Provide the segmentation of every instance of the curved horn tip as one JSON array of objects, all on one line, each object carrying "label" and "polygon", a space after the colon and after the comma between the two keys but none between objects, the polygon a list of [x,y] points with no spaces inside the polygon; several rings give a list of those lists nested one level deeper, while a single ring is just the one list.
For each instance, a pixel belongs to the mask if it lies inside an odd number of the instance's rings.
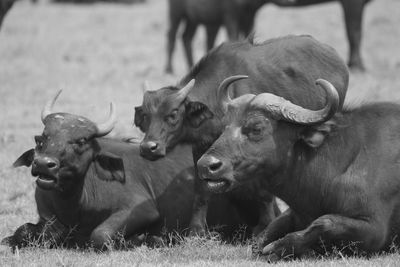
[{"label": "curved horn tip", "polygon": [[195,81],[194,77],[193,79],[191,79],[185,87],[188,86],[192,87],[194,85]]},{"label": "curved horn tip", "polygon": [[242,79],[246,79],[250,77],[247,75],[234,75],[226,78],[221,82],[218,88],[218,98],[221,105],[225,108],[226,108],[227,104],[231,102],[232,101],[229,95],[229,91],[228,93],[229,87],[230,85],[235,82]]},{"label": "curved horn tip", "polygon": [[178,94],[178,99],[181,99],[183,101],[187,96],[194,86],[195,80],[196,79],[191,79],[183,88],[179,90],[177,94]]},{"label": "curved horn tip", "polygon": [[62,92],[62,89],[61,89],[57,91],[57,92],[52,99],[48,100],[45,105],[43,109],[42,108],[41,119],[44,124],[44,122],[45,118],[49,115],[53,113],[52,110],[55,103],[59,96]]},{"label": "curved horn tip", "polygon": [[322,87],[326,92],[328,94],[332,97],[336,98],[338,102],[339,100],[339,94],[337,90],[334,86],[333,84],[328,81],[324,79],[317,79],[316,82],[316,84]]},{"label": "curved horn tip", "polygon": [[110,102],[110,113],[109,117],[107,121],[101,124],[97,124],[97,137],[105,136],[106,135],[112,131],[116,123],[116,108],[114,103],[112,102]]}]

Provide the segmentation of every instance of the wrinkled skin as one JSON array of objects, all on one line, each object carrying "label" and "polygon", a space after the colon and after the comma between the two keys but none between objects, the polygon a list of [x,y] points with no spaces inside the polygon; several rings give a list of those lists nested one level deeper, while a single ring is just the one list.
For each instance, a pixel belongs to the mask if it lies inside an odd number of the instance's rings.
[{"label": "wrinkled skin", "polygon": [[[253,29],[255,16],[258,10],[265,4],[270,2],[282,7],[298,7],[335,1],[333,0],[226,0],[214,1],[212,0],[169,0],[169,27],[167,35],[167,64],[165,70],[168,74],[173,72],[172,61],[174,50],[177,31],[182,21],[185,21],[185,29],[182,38],[188,65],[190,69],[193,65],[193,57],[191,44],[197,28],[199,24],[204,24],[206,28],[207,42],[206,50],[210,50],[214,45],[215,39],[221,25],[226,27],[229,40],[234,41],[239,39],[239,37],[247,37]],[[361,56],[360,48],[361,44],[363,12],[366,4],[370,0],[338,0],[342,5],[349,47],[349,55],[348,66],[353,69],[361,71],[365,69]]]},{"label": "wrinkled skin", "polygon": [[[145,132],[145,136],[141,144],[141,155],[150,160],[157,160],[168,154],[177,144],[188,143],[192,146],[193,158],[196,163],[223,131],[226,124],[223,119],[226,110],[218,102],[219,86],[224,79],[230,76],[240,74],[248,75],[250,77],[236,82],[231,86],[231,95],[235,97],[247,93],[259,94],[265,92],[270,92],[283,97],[299,105],[312,109],[317,109],[323,106],[325,102],[325,92],[315,85],[315,80],[321,77],[328,78],[338,90],[341,107],[347,90],[348,80],[348,69],[343,61],[332,48],[322,44],[309,36],[286,36],[280,38],[272,39],[260,44],[255,44],[247,41],[223,44],[206,55],[177,86],[164,87],[158,90],[145,92],[142,106],[135,108],[135,125]],[[206,223],[205,217],[211,193],[219,193],[214,184],[203,182],[196,178],[196,192],[191,229],[196,233],[203,233]],[[260,181],[254,180],[253,184],[247,189],[240,188],[230,193],[233,198],[240,199],[247,195],[259,201],[263,207],[274,205],[264,197],[270,194],[265,190],[252,192],[249,188],[259,188]],[[182,96],[182,91],[191,79],[195,79],[195,83],[187,95]],[[271,218],[260,221],[260,227],[269,223]],[[260,212],[269,211],[273,208],[262,208]]]},{"label": "wrinkled skin", "polygon": [[[262,186],[286,202],[290,208],[271,223],[256,239],[254,251],[272,261],[303,255],[313,249],[324,250],[338,245],[340,251],[351,243],[363,252],[371,253],[388,249],[392,242],[399,233],[400,212],[399,208],[400,200],[399,157],[400,141],[400,105],[388,103],[370,104],[351,110],[338,113],[327,121],[311,125],[298,124],[277,118],[272,112],[260,104],[261,95],[250,95],[239,97],[229,104],[229,111],[226,117],[228,125],[223,133],[198,162],[198,169],[200,177],[205,180],[224,181],[226,191],[242,187],[253,179],[263,179]],[[218,163],[218,167],[212,166]]]},{"label": "wrinkled skin", "polygon": [[[187,228],[190,219],[193,200],[193,165],[190,149],[180,146],[164,159],[156,162],[149,162],[139,157],[139,144],[129,144],[121,141],[102,138],[98,138],[98,125],[83,117],[65,113],[54,113],[47,116],[44,120],[45,127],[42,135],[35,137],[36,147],[26,152],[15,162],[14,166],[32,166],[32,175],[37,177],[35,196],[39,217],[38,224],[27,223],[19,227],[12,236],[3,239],[2,243],[14,248],[27,246],[33,241],[50,246],[84,246],[92,245],[97,249],[106,249],[116,237],[121,236],[134,243],[141,242],[136,236],[147,231],[151,236],[160,235],[164,231],[179,231]],[[219,225],[224,234],[230,235],[243,224],[250,223],[257,218],[243,218],[226,199],[219,199],[209,214],[210,227]]]}]

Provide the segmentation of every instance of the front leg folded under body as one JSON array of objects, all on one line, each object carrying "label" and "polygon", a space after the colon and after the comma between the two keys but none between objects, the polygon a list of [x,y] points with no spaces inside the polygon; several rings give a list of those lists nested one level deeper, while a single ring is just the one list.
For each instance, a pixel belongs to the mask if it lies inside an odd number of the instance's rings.
[{"label": "front leg folded under body", "polygon": [[95,249],[102,250],[107,249],[107,246],[110,245],[115,238],[118,232],[124,232],[125,238],[134,235],[138,230],[150,225],[154,223],[158,220],[160,215],[153,202],[149,201],[138,201],[139,204],[132,208],[128,209],[120,210],[114,213],[98,226],[93,230],[90,236],[90,241]]},{"label": "front leg folded under body", "polygon": [[280,239],[268,244],[261,253],[267,256],[269,260],[273,261],[284,258],[295,256],[297,257],[302,255],[318,244],[321,240],[328,245],[334,243],[340,242],[353,243],[359,248],[367,252],[374,252],[379,250],[387,243],[384,224],[380,222],[372,220],[355,219],[338,215],[329,214],[320,217],[312,222],[306,229],[300,231],[289,233]]},{"label": "front leg folded under body", "polygon": [[14,249],[19,248],[26,247],[32,245],[36,245],[48,247],[60,246],[67,242],[71,231],[70,229],[66,227],[56,219],[46,220],[41,218],[37,224],[27,223],[17,228],[13,235],[5,238],[1,242],[1,244],[7,245]]}]

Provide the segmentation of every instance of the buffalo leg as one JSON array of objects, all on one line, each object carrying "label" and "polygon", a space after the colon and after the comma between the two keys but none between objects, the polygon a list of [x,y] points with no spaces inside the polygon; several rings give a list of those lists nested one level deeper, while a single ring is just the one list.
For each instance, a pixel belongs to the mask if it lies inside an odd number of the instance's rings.
[{"label": "buffalo leg", "polygon": [[50,246],[59,245],[63,243],[66,239],[69,231],[66,227],[56,220],[52,220],[45,222],[40,220],[37,224],[27,223],[21,226],[15,231],[13,235],[3,239],[1,242],[2,244],[7,245],[13,248],[20,248],[28,246],[32,244],[38,243],[40,245]]},{"label": "buffalo leg", "polygon": [[294,256],[300,256],[307,251],[321,240],[328,242],[333,241],[355,242],[362,249],[368,252],[374,252],[380,249],[385,244],[385,232],[382,226],[375,222],[350,218],[337,215],[324,215],[312,222],[306,229],[288,234],[284,237],[267,245],[264,249],[262,253],[268,256],[270,260],[277,260],[285,257]]},{"label": "buffalo leg", "polygon": [[9,246],[14,249],[15,248],[20,248],[28,246],[33,242],[38,239],[43,228],[43,225],[39,223],[37,224],[27,223],[17,228],[13,235],[5,238],[0,242],[2,243],[0,244]]},{"label": "buffalo leg", "polygon": [[241,26],[241,34],[243,34],[242,38],[248,38],[251,33],[252,33],[254,26],[254,22],[256,13],[252,13],[251,15],[250,13],[246,19],[245,18]]},{"label": "buffalo leg", "polygon": [[253,246],[253,254],[260,254],[264,246],[278,239],[295,230],[295,222],[296,220],[293,211],[289,208],[283,213],[274,220],[259,234],[255,238],[255,243]]},{"label": "buffalo leg", "polygon": [[116,235],[119,231],[125,230],[126,237],[134,234],[138,229],[155,222],[159,218],[159,214],[156,208],[153,203],[147,200],[139,201],[138,202],[134,201],[136,203],[142,203],[136,207],[132,211],[131,209],[121,210],[113,214],[101,224],[92,231],[90,238],[94,248],[99,250],[103,250],[107,248],[107,244],[109,246]]},{"label": "buffalo leg", "polygon": [[193,206],[193,212],[189,228],[190,228],[190,235],[204,235],[206,231],[207,221],[206,223],[208,208],[208,204],[210,199],[210,195],[203,187],[202,182],[197,179],[196,184],[194,201]]},{"label": "buffalo leg", "polygon": [[258,223],[254,229],[253,230],[253,235],[256,236],[262,232],[276,217],[275,210],[276,203],[272,195],[270,195],[266,198],[262,198],[264,199],[259,204],[259,211],[260,217]]},{"label": "buffalo leg", "polygon": [[224,20],[224,21],[228,36],[228,39],[231,41],[235,41],[239,39],[239,27],[237,18],[234,17],[236,16],[226,16]]},{"label": "buffalo leg", "polygon": [[172,11],[170,11],[170,24],[167,36],[168,41],[167,46],[167,64],[165,70],[166,73],[173,73],[172,60],[173,55],[174,51],[176,38],[176,34],[180,24],[181,18],[180,14],[177,14]]},{"label": "buffalo leg", "polygon": [[193,38],[197,28],[197,24],[187,21],[185,29],[183,35],[183,43],[186,55],[187,63],[189,68],[191,68],[193,65],[192,43]]},{"label": "buffalo leg", "polygon": [[349,59],[348,64],[350,68],[352,68],[363,71],[364,67],[361,57],[360,47],[361,43],[362,33],[362,26],[363,12],[365,4],[365,0],[342,0],[341,2],[343,8],[347,35],[349,43]]},{"label": "buffalo leg", "polygon": [[207,48],[206,46],[207,51],[211,50],[214,46],[215,41],[219,28],[219,24],[218,26],[214,25],[208,25],[206,26],[207,38]]}]

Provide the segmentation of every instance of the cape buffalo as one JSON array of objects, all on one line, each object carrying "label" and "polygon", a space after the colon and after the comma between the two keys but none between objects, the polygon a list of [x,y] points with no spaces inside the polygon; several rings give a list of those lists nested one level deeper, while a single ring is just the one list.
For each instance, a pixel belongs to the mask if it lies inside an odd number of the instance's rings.
[{"label": "cape buffalo", "polygon": [[251,179],[263,179],[262,187],[281,198],[289,205],[290,209],[271,223],[257,239],[258,251],[267,256],[271,260],[275,260],[293,255],[299,257],[313,248],[329,248],[336,245],[341,250],[351,244],[357,250],[369,253],[388,249],[392,242],[400,233],[399,223],[400,219],[400,163],[400,105],[388,103],[377,103],[337,112],[340,102],[337,92],[333,85],[325,80],[320,79],[316,82],[326,90],[327,100],[324,108],[314,111],[296,105],[285,99],[272,94],[246,95],[233,100],[229,98],[226,86],[221,96],[221,105],[229,106],[226,118],[228,126],[219,138],[198,162],[198,168],[201,179],[218,184],[218,191],[228,191],[241,186]]},{"label": "cape buffalo", "polygon": [[364,66],[361,58],[360,49],[362,30],[362,22],[363,12],[365,4],[371,0],[221,0],[217,1],[211,0],[169,0],[169,24],[167,48],[167,58],[166,73],[173,73],[172,62],[172,57],[175,45],[176,34],[181,22],[185,20],[185,29],[182,37],[188,65],[192,68],[193,62],[191,43],[199,23],[205,25],[207,36],[207,50],[210,50],[214,45],[215,39],[221,26],[225,26],[227,30],[229,41],[236,41],[240,36],[247,37],[253,29],[256,12],[266,3],[273,3],[282,7],[298,7],[335,1],[339,1],[343,9],[347,35],[349,46],[349,56],[348,65],[354,69],[364,70]]},{"label": "cape buffalo", "polygon": [[[188,226],[193,202],[194,170],[189,147],[178,147],[164,160],[152,163],[139,157],[139,146],[116,140],[100,138],[111,131],[115,122],[115,113],[112,105],[110,119],[105,124],[97,124],[81,116],[65,113],[52,113],[52,107],[58,95],[44,107],[42,114],[42,120],[45,126],[42,136],[35,136],[36,148],[27,151],[15,162],[14,166],[32,166],[32,175],[38,177],[35,198],[40,219],[37,224],[27,223],[18,228],[13,236],[4,239],[1,243],[16,247],[28,246],[29,240],[40,240],[52,245],[83,246],[93,244],[95,248],[101,249],[120,233],[129,238],[138,233],[145,232],[157,235],[166,230],[182,230]],[[245,223],[255,224],[258,218],[258,209],[249,210],[245,221],[226,199],[223,204],[210,211],[208,218],[211,226],[221,225],[227,235]]]},{"label": "cape buffalo", "polygon": [[[246,41],[223,44],[206,55],[178,85],[165,87],[155,91],[145,91],[142,106],[136,107],[135,118],[135,124],[146,134],[141,144],[141,155],[152,161],[165,156],[167,152],[179,143],[188,143],[192,145],[193,155],[195,163],[218,137],[222,132],[225,126],[223,119],[226,109],[219,104],[218,99],[219,92],[218,87],[225,78],[238,74],[248,75],[252,78],[236,82],[231,95],[237,96],[247,93],[255,93],[270,92],[286,98],[297,104],[313,109],[321,108],[325,103],[325,92],[315,85],[314,81],[321,77],[330,80],[338,90],[340,98],[339,107],[341,107],[347,90],[349,74],[346,65],[332,48],[317,41],[309,36],[287,36],[282,38],[272,39],[260,44],[256,44]],[[206,186],[211,187],[213,183],[204,183],[196,179],[196,194],[191,229],[197,232],[201,232],[205,224],[205,215],[207,211],[208,191],[202,187]],[[262,195],[263,200],[267,196],[271,197],[268,192],[260,192],[258,184],[254,184],[244,192],[240,189],[232,194],[241,200],[245,196],[257,199]],[[269,223],[273,212],[269,212],[259,224],[261,228]],[[270,203],[261,202],[261,210],[272,210]],[[229,83],[243,76],[230,78],[225,82]]]}]

